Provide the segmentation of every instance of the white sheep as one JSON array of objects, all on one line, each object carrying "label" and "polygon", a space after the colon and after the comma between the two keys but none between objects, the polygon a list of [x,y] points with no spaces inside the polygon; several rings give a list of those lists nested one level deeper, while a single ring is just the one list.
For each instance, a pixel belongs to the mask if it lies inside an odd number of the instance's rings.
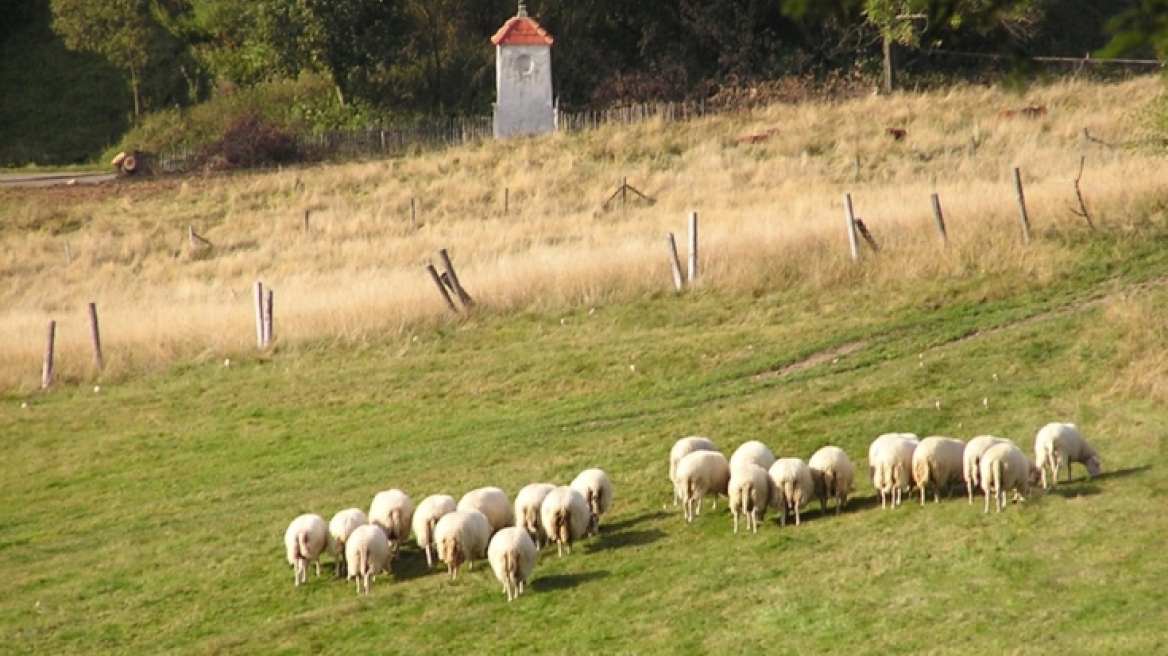
[{"label": "white sheep", "polygon": [[677,465],[684,456],[696,451],[717,451],[716,445],[708,438],[696,436],[680,438],[672,448],[670,454],[670,480],[674,487],[673,505],[677,506],[681,499],[676,491],[676,475]]},{"label": "white sheep", "polygon": [[775,461],[775,457],[768,446],[758,440],[752,440],[744,443],[737,448],[729,459],[729,465],[732,473],[738,464],[752,463],[760,467],[764,470],[768,470]]},{"label": "white sheep", "polygon": [[408,537],[414,512],[414,506],[411,499],[401,490],[394,488],[376,494],[371,504],[368,516],[370,523],[380,526],[386,534],[389,540],[391,551],[396,553],[400,547],[400,543]]},{"label": "white sheep", "polygon": [[540,510],[542,526],[549,539],[557,544],[559,557],[563,557],[565,546],[570,555],[573,543],[586,535],[591,519],[591,512],[583,495],[577,490],[569,486],[560,486],[551,491],[544,500]]},{"label": "white sheep", "polygon": [[728,461],[721,453],[714,451],[696,451],[682,458],[678,464],[675,483],[675,493],[683,500],[686,522],[692,522],[696,515],[700,515],[701,502],[705,495],[713,495],[715,503],[718,495],[727,496],[730,473]]},{"label": "white sheep", "polygon": [[894,437],[881,436],[880,443],[874,451],[870,450],[870,465],[873,469],[873,484],[880,494],[882,508],[887,508],[890,501],[892,509],[900,505],[904,489],[910,487],[913,454],[919,442],[914,435],[901,434]]},{"label": "white sheep", "polygon": [[913,480],[920,491],[921,505],[925,504],[926,490],[929,486],[933,487],[935,503],[939,503],[939,494],[941,486],[949,486],[964,480],[964,470],[963,459],[965,443],[960,440],[939,436],[931,436],[923,439],[915,449],[912,457],[911,466]]},{"label": "white sheep", "polygon": [[419,547],[425,551],[428,567],[433,567],[435,546],[434,535],[434,528],[441,517],[456,510],[456,503],[452,496],[442,494],[429,495],[421,501],[416,508],[411,523],[414,536]]},{"label": "white sheep", "polygon": [[524,487],[517,493],[514,504],[515,525],[524,529],[532,536],[537,548],[541,548],[547,543],[547,537],[543,530],[540,518],[540,508],[548,493],[556,487],[553,483],[533,483]]},{"label": "white sheep", "polygon": [[357,527],[368,524],[367,515],[360,508],[350,508],[338,512],[333,516],[328,525],[329,533],[328,551],[335,561],[335,577],[340,578],[345,576],[347,567],[345,545],[348,538]]},{"label": "white sheep", "polygon": [[434,529],[434,541],[440,558],[447,566],[452,579],[456,579],[459,568],[464,562],[473,570],[473,561],[485,557],[492,531],[491,526],[486,516],[476,510],[458,510],[441,516]]},{"label": "white sheep", "polygon": [[1099,475],[1102,470],[1102,461],[1099,455],[1087,442],[1080,431],[1074,424],[1054,422],[1043,426],[1035,436],[1035,455],[1037,464],[1041,470],[1041,481],[1044,489],[1048,487],[1047,470],[1051,473],[1049,487],[1057,488],[1059,470],[1065,466],[1068,484],[1073,478],[1070,466],[1076,462],[1084,464],[1088,473],[1088,478]]},{"label": "white sheep", "polygon": [[497,487],[482,487],[466,492],[456,505],[459,510],[477,510],[486,516],[491,527],[492,534],[505,527],[514,525],[515,519],[514,509],[505,492]]},{"label": "white sheep", "polygon": [[780,458],[773,463],[768,472],[771,484],[771,504],[781,507],[781,524],[785,526],[790,512],[794,512],[796,525],[801,525],[801,510],[815,497],[815,487],[813,475],[808,465],[798,458]]},{"label": "white sheep", "polygon": [[289,525],[285,534],[285,541],[287,560],[294,568],[294,582],[296,586],[307,582],[308,565],[315,562],[317,576],[320,577],[320,566],[319,557],[327,548],[329,537],[328,527],[319,515],[310,513],[298,516]]},{"label": "white sheep", "polygon": [[986,451],[994,445],[1002,443],[1012,443],[1010,440],[990,435],[981,435],[972,439],[965,445],[962,456],[964,477],[967,489],[968,503],[972,505],[973,492],[975,488],[980,489],[980,461]]},{"label": "white sheep", "polygon": [[1014,444],[1009,442],[994,444],[984,453],[980,461],[980,481],[985,497],[985,513],[989,512],[991,494],[996,497],[995,504],[999,513],[1006,506],[1006,491],[1013,490],[1015,501],[1023,501],[1030,492],[1030,488],[1041,480],[1041,470]]},{"label": "white sheep", "polygon": [[745,515],[748,526],[752,532],[757,533],[759,521],[763,518],[770,499],[770,481],[767,471],[754,463],[746,462],[732,468],[728,489],[729,503],[734,522],[734,534],[738,533],[740,515]]},{"label": "white sheep", "polygon": [[871,444],[869,450],[869,476],[875,486],[875,471],[874,458],[881,445],[887,442],[894,442],[903,439],[907,439],[911,441],[919,442],[919,438],[914,433],[888,433],[878,436]]},{"label": "white sheep", "polygon": [[822,512],[826,512],[828,498],[837,499],[836,514],[840,513],[854,487],[855,467],[844,451],[837,446],[825,446],[815,452],[807,462],[812,474],[816,495],[820,500]]},{"label": "white sheep", "polygon": [[600,519],[610,508],[613,496],[613,487],[610,479],[604,470],[594,468],[581,471],[569,485],[579,491],[584,497],[591,511],[591,517],[587,531],[587,535],[596,535],[599,530]]},{"label": "white sheep", "polygon": [[366,524],[357,527],[350,535],[345,546],[345,557],[349,567],[348,578],[357,580],[357,594],[369,594],[371,584],[381,572],[390,573],[391,550],[388,537],[382,528],[375,524]]},{"label": "white sheep", "polygon": [[522,526],[501,528],[491,539],[488,549],[488,559],[497,578],[503,585],[503,591],[510,602],[521,594],[534,568],[537,557],[537,548],[530,535]]}]

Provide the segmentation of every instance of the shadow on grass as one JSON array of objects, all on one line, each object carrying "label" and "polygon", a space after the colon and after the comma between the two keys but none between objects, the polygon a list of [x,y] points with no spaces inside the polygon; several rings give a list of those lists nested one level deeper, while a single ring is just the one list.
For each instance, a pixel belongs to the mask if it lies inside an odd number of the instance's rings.
[{"label": "shadow on grass", "polygon": [[670,516],[670,513],[663,511],[649,512],[614,523],[601,523],[600,530],[602,534],[609,532],[619,532],[637,525],[646,521],[663,519]]},{"label": "shadow on grass", "polygon": [[616,549],[629,546],[635,546],[649,544],[660,539],[666,534],[662,531],[657,529],[638,530],[640,531],[604,532],[603,527],[600,535],[586,544],[585,553],[591,553]]},{"label": "shadow on grass", "polygon": [[[1104,472],[1090,479],[1091,482],[1106,480],[1118,479],[1140,474],[1150,470],[1154,467],[1150,464],[1141,466]],[[1080,473],[1079,477],[1068,483],[1060,480],[1059,485],[1077,485],[1086,480]]]},{"label": "shadow on grass", "polygon": [[[1077,484],[1070,486],[1064,483],[1061,487],[1054,489],[1049,489],[1045,491],[1045,495],[1061,497],[1065,499],[1071,499],[1079,497],[1085,497],[1098,495],[1101,491],[1098,486],[1090,484]],[[1042,493],[1033,496],[1037,497],[1042,496]]]},{"label": "shadow on grass", "polygon": [[606,570],[595,571],[570,574],[563,574],[547,576],[536,576],[530,582],[530,587],[539,592],[546,592],[573,588],[591,581],[607,578],[610,573]]},{"label": "shadow on grass", "polygon": [[405,581],[435,574],[448,575],[445,564],[435,558],[434,568],[427,565],[425,552],[420,549],[408,549],[403,547],[391,564],[392,575],[395,580]]}]

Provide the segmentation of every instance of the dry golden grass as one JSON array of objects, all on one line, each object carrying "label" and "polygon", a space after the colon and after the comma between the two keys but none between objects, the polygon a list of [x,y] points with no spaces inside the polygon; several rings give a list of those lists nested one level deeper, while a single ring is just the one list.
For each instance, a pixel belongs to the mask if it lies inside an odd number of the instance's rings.
[{"label": "dry golden grass", "polygon": [[[222,357],[249,351],[255,342],[250,288],[257,279],[275,290],[277,342],[283,347],[335,341],[360,342],[404,335],[444,321],[448,313],[423,267],[447,247],[468,290],[486,311],[555,310],[646,296],[671,287],[664,235],[673,230],[683,251],[687,212],[700,212],[702,286],[747,294],[778,284],[825,290],[863,280],[882,285],[882,293],[895,294],[899,282],[982,271],[1023,270],[1040,280],[1058,268],[1062,251],[1041,241],[1021,247],[1011,168],[1021,167],[1035,232],[1083,221],[1070,212],[1080,157],[1087,157],[1082,189],[1096,222],[1116,229],[1164,194],[1163,140],[1147,127],[1146,113],[1164,103],[1163,84],[1151,77],[1115,85],[1062,83],[1017,96],[994,89],[967,87],[940,94],[878,96],[829,106],[773,106],[746,116],[709,118],[685,124],[652,124],[484,144],[397,160],[285,170],[271,173],[125,184],[97,192],[83,189],[0,191],[0,269],[7,284],[0,290],[1,388],[27,389],[38,385],[46,322],[58,320],[58,373],[67,380],[93,379],[85,303],[98,304],[110,377],[187,358]],[[842,198],[846,191],[888,257],[852,267],[847,254]],[[603,211],[600,205],[624,178],[658,202]],[[942,198],[951,246],[941,254],[928,198],[933,191]],[[1050,111],[1038,119],[1000,118],[1000,111],[1044,104]],[[210,252],[191,254],[185,239],[188,224],[214,244]],[[904,128],[907,138],[896,142],[884,130]],[[504,187],[510,189],[510,212],[502,214]],[[300,228],[304,211],[311,211],[311,232]],[[417,222],[410,219],[410,198],[417,199]]]}]

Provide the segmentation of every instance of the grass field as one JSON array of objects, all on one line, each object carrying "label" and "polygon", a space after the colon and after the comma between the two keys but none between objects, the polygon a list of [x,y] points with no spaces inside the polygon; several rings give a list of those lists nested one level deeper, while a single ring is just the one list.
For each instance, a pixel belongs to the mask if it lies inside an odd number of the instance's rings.
[{"label": "grass field", "polygon": [[[145,362],[100,379],[74,372],[49,394],[36,391],[17,373],[0,392],[0,434],[8,439],[0,477],[0,556],[9,573],[0,603],[0,628],[11,653],[685,653],[1157,653],[1165,649],[1168,561],[1159,556],[1168,519],[1164,512],[1168,382],[1168,220],[1162,200],[1162,162],[1137,148],[1115,159],[1116,186],[1098,190],[1097,230],[1039,209],[1033,243],[1022,248],[1008,203],[977,233],[967,229],[943,252],[929,228],[927,203],[916,227],[854,266],[837,234],[800,226],[798,246],[734,250],[736,229],[714,227],[702,286],[679,295],[669,292],[667,267],[646,266],[659,283],[599,277],[553,283],[534,299],[519,294],[527,268],[509,269],[498,251],[465,245],[482,311],[456,320],[425,308],[382,328],[354,309],[354,336],[332,331],[333,321],[284,331],[275,351],[259,354],[212,335],[201,350],[129,341]],[[1103,457],[1105,473],[989,515],[959,498],[881,511],[865,476],[840,518],[809,509],[801,527],[779,527],[773,512],[757,535],[733,535],[724,502],[689,526],[669,503],[668,450],[682,435],[707,434],[727,453],[746,440],[761,439],[779,455],[806,458],[824,443],[843,446],[863,473],[868,442],[881,432],[1010,437],[1030,452],[1037,427],[1052,420],[1076,421]],[[545,551],[525,595],[510,605],[486,566],[450,579],[412,545],[367,598],[327,575],[294,589],[282,545],[283,530],[296,514],[365,507],[382,488],[399,487],[415,498],[497,484],[511,495],[530,481],[566,482],[591,465],[608,470],[617,494],[600,533],[563,559]],[[599,244],[578,240],[583,263],[601,263],[624,238],[662,249],[660,226],[684,221],[680,202],[667,213],[595,219]],[[200,278],[145,256],[98,266],[129,290],[105,286],[119,300]],[[6,290],[6,320],[73,303],[96,284]],[[203,259],[203,289],[227,289],[255,273]],[[256,205],[278,205],[271,188],[293,189],[292,172],[231,183],[257,186]],[[363,268],[331,269],[325,245],[304,276],[358,277]],[[27,225],[0,234],[7,244],[58,243]],[[734,217],[749,216],[750,203],[722,190],[709,196]],[[68,219],[69,213],[37,215],[25,196],[6,196],[18,218]],[[532,248],[521,260],[526,267],[545,258],[576,271],[561,251]],[[37,271],[16,275],[21,259],[8,255],[9,279],[37,282]],[[401,248],[422,253],[443,240],[415,241],[402,233]],[[150,245],[135,220],[125,219],[122,235]],[[203,212],[216,196],[173,196]],[[1052,181],[1046,207],[1068,215]],[[744,275],[733,258],[770,264]],[[25,362],[24,347],[17,345],[4,363]],[[823,184],[824,199],[842,190],[840,181]]]}]

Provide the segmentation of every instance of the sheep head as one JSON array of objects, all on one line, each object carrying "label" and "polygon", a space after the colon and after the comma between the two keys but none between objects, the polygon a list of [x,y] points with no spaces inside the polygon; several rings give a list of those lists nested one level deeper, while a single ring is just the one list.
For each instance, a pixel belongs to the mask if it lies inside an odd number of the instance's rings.
[{"label": "sheep head", "polygon": [[1102,463],[1101,459],[1098,455],[1094,455],[1086,461],[1085,465],[1090,476],[1094,477],[1100,475],[1102,471]]}]

